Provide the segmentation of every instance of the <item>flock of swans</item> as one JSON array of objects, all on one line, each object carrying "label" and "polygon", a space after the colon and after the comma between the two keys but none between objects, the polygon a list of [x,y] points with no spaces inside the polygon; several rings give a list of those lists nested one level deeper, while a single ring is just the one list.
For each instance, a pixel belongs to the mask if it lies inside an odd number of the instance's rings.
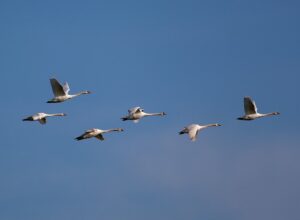
[{"label": "flock of swans", "polygon": [[[90,91],[82,91],[75,94],[69,94],[70,88],[67,82],[63,85],[58,82],[54,77],[50,81],[54,97],[46,103],[60,103],[78,96],[85,94],[90,94]],[[244,97],[244,109],[245,115],[236,119],[241,120],[252,120],[263,117],[276,115],[280,114],[279,112],[263,113],[258,113],[256,103],[249,97]],[[128,114],[120,119],[124,121],[131,120],[135,123],[140,122],[138,121],[144,117],[153,116],[164,116],[167,114],[165,112],[155,113],[147,113],[140,107],[135,107],[128,110]],[[197,137],[199,131],[209,127],[217,127],[222,125],[217,123],[216,123],[214,124],[201,125],[199,124],[192,124],[185,127],[179,132],[180,135],[184,134],[188,134],[191,141],[195,141]],[[95,128],[87,130],[82,134],[74,139],[80,141],[81,140],[90,138],[94,137],[102,141],[104,140],[103,134],[106,133],[116,131],[125,131],[121,128],[117,128],[104,130]],[[56,113],[52,114],[44,113],[37,113],[33,115],[25,118],[24,117],[23,121],[37,121],[42,124],[46,124],[47,120],[46,119],[47,117],[60,116],[66,116],[66,113]]]}]

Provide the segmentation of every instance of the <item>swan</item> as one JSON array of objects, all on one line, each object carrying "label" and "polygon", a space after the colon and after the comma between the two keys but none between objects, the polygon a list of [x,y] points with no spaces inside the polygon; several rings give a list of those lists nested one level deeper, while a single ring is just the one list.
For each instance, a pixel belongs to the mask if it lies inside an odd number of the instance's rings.
[{"label": "swan", "polygon": [[251,97],[248,96],[244,97],[244,107],[245,115],[236,119],[241,120],[252,120],[263,117],[275,115],[279,115],[281,113],[277,112],[274,112],[263,114],[257,112],[257,107],[254,101]]},{"label": "swan", "polygon": [[54,98],[50,99],[52,100],[47,101],[47,103],[56,103],[63,102],[69,99],[71,99],[75,97],[79,96],[83,94],[89,94],[92,92],[88,91],[82,91],[78,93],[70,95],[69,93],[70,89],[70,88],[67,82],[63,85],[60,84],[55,78],[51,78],[50,81],[53,93],[54,93]]},{"label": "swan", "polygon": [[60,116],[66,116],[66,114],[64,113],[59,113],[49,114],[41,112],[42,113],[37,113],[31,116],[24,118],[23,121],[38,121],[42,124],[46,124],[47,121],[46,120],[47,117]]},{"label": "swan", "polygon": [[94,137],[102,141],[104,140],[104,138],[102,134],[114,131],[125,131],[121,128],[117,128],[105,130],[97,129],[98,128],[95,128],[87,130],[83,134],[75,138],[77,141],[90,138]]},{"label": "swan", "polygon": [[200,125],[198,124],[192,124],[186,127],[183,127],[185,128],[178,133],[181,135],[186,133],[188,134],[190,139],[193,141],[195,141],[197,137],[198,132],[203,129],[210,127],[219,126],[220,126],[222,125],[217,123],[215,124]]},{"label": "swan", "polygon": [[128,110],[128,115],[121,118],[124,121],[129,120],[133,120],[134,124],[135,123],[139,122],[140,119],[144,117],[151,116],[163,116],[167,114],[165,112],[157,113],[147,113],[143,111],[145,110],[140,107],[134,107]]}]

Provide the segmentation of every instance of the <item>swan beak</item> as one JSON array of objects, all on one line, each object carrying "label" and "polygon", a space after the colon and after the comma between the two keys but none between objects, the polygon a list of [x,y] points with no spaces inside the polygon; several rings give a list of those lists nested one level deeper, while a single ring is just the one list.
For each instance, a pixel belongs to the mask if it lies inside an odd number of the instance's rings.
[{"label": "swan beak", "polygon": [[221,124],[217,124],[216,126],[223,126]]}]

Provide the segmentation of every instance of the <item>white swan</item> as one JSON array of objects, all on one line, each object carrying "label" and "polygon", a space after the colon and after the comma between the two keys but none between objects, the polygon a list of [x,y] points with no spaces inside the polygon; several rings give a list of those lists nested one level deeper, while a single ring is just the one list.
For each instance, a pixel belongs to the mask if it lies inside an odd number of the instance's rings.
[{"label": "white swan", "polygon": [[66,116],[66,114],[64,113],[56,113],[52,114],[42,113],[37,113],[34,115],[30,116],[23,119],[23,121],[38,121],[42,124],[46,124],[47,121],[46,120],[47,117],[60,116]]},{"label": "white swan", "polygon": [[102,141],[104,140],[104,138],[102,134],[105,133],[115,131],[125,131],[121,128],[117,128],[113,129],[103,130],[95,128],[91,129],[90,129],[86,131],[81,135],[75,138],[75,139],[79,141],[80,140],[86,139],[94,137]]},{"label": "white swan", "polygon": [[70,89],[68,83],[66,82],[63,86],[54,78],[53,77],[50,81],[53,93],[54,93],[54,98],[50,99],[52,100],[47,101],[47,103],[56,103],[63,102],[69,99],[79,96],[83,94],[89,94],[92,92],[88,91],[82,91],[78,93],[70,95],[69,93]]},{"label": "white swan", "polygon": [[178,133],[181,135],[186,133],[188,134],[190,139],[193,141],[195,141],[197,137],[198,132],[203,129],[206,128],[216,126],[221,126],[221,124],[217,124],[218,123],[214,124],[201,125],[197,124],[192,124],[186,127],[183,127],[185,128]]},{"label": "white swan", "polygon": [[143,111],[145,110],[140,107],[135,107],[128,110],[128,115],[121,118],[124,121],[129,120],[133,120],[133,122],[137,123],[141,118],[149,116],[163,116],[167,114],[165,112],[157,113],[147,113]]},{"label": "white swan", "polygon": [[241,120],[252,120],[263,117],[275,115],[279,115],[281,113],[277,112],[274,112],[263,114],[257,112],[257,107],[255,103],[251,98],[251,97],[246,96],[248,97],[244,97],[244,107],[245,115],[236,119]]}]

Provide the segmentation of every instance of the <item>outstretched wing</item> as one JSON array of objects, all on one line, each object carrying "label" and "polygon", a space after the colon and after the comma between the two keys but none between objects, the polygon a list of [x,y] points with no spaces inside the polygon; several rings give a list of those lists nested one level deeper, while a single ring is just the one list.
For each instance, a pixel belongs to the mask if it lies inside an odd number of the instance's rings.
[{"label": "outstretched wing", "polygon": [[66,95],[67,94],[68,94],[70,90],[70,88],[67,82],[63,85],[63,89]]},{"label": "outstretched wing", "polygon": [[195,141],[197,137],[198,131],[197,127],[195,126],[191,128],[190,127],[188,132],[189,138],[193,141]]},{"label": "outstretched wing", "polygon": [[46,124],[46,122],[47,122],[45,117],[43,118],[42,118],[38,120],[40,123],[41,124]]},{"label": "outstretched wing", "polygon": [[99,134],[95,136],[96,138],[102,141],[104,140],[104,138],[102,134]]},{"label": "outstretched wing", "polygon": [[252,97],[244,97],[244,110],[246,115],[252,114],[256,114],[257,112],[257,108],[255,102],[250,98]]},{"label": "outstretched wing", "polygon": [[133,114],[139,111],[140,111],[141,107],[136,107],[132,108],[128,110],[129,114]]},{"label": "outstretched wing", "polygon": [[60,96],[64,96],[66,94],[63,87],[55,78],[51,78],[53,79],[50,79],[50,81],[52,89],[53,92],[55,97]]}]

